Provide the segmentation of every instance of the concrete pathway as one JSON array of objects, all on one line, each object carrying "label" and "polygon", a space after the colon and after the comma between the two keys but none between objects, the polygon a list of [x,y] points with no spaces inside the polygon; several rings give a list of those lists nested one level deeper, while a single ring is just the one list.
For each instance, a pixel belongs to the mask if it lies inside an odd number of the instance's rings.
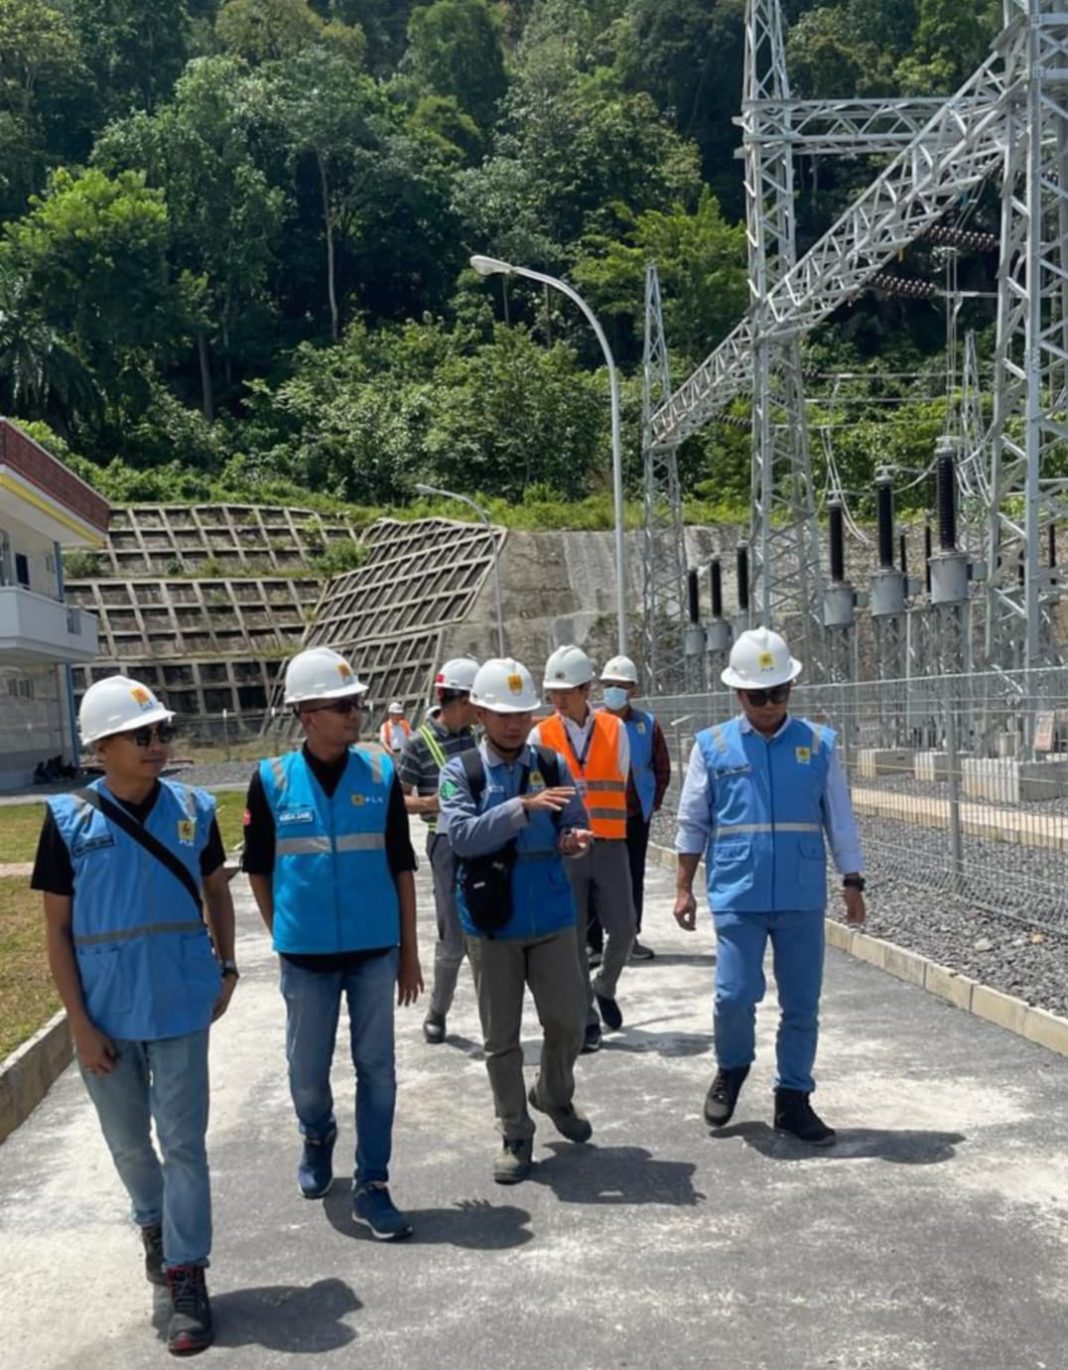
[{"label": "concrete pathway", "polygon": [[[710,1073],[711,928],[686,938],[670,921],[670,877],[653,870],[646,933],[659,957],[626,972],[620,997],[629,1026],[580,1067],[581,1100],[596,1127],[593,1146],[568,1147],[541,1121],[533,1179],[509,1191],[489,1179],[495,1140],[470,983],[465,972],[447,1046],[426,1048],[420,1034],[421,1009],[400,1015],[394,1197],[410,1211],[417,1233],[407,1244],[378,1245],[350,1223],[348,1186],[339,1181],[325,1203],[305,1203],[295,1189],[296,1141],[284,1078],[282,1009],[271,952],[241,891],[241,983],[231,1012],[215,1031],[212,1143],[217,1239],[212,1274],[218,1343],[198,1364],[233,1367],[328,1366],[414,1370],[732,1366],[739,1370],[894,1367],[916,1370],[1061,1370],[1068,1341],[1068,1063],[835,952],[828,952],[819,1106],[841,1133],[835,1151],[814,1154],[769,1129],[774,1008],[760,1010],[761,1051],[734,1125],[711,1138],[700,1117]],[[123,1219],[124,1202],[77,1075],[67,1072],[35,1115],[0,1150],[0,1314],[4,1364],[12,1370],[129,1370],[169,1362],[155,1331],[166,1315],[141,1275],[139,1241]],[[351,1082],[338,1054],[342,1154],[352,1145]],[[422,922],[429,936],[431,910],[421,878]],[[537,1059],[535,1020],[530,1012],[528,1061]]]}]

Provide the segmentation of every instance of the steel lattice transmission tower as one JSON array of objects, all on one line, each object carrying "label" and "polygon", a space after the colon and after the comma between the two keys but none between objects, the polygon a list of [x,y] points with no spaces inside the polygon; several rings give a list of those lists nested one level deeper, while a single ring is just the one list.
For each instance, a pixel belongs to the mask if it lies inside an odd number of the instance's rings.
[{"label": "steel lattice transmission tower", "polygon": [[753,401],[750,544],[753,552],[753,598],[760,621],[770,626],[796,616],[800,623],[798,647],[813,678],[819,678],[823,670],[822,577],[802,377],[799,335],[774,337],[769,326],[768,294],[796,265],[795,196],[790,100],[781,12],[778,0],[747,0],[742,118],[749,264],[750,314],[753,342]]},{"label": "steel lattice transmission tower", "polygon": [[677,442],[657,442],[650,422],[656,409],[668,401],[671,393],[670,369],[659,281],[655,264],[649,263],[646,269],[642,412],[643,490],[644,500],[643,555],[643,620],[646,681],[650,693],[671,693],[683,687],[683,620],[685,608],[685,545],[677,462]]}]

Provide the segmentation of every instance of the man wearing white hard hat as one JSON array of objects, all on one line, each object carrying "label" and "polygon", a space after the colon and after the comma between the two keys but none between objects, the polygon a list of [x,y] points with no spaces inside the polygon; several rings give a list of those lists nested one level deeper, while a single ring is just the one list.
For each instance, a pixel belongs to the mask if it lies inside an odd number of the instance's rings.
[{"label": "man wearing white hard hat", "polygon": [[394,1052],[394,1004],[413,1004],[423,988],[416,940],[415,865],[403,795],[389,756],[357,748],[365,689],[346,660],[328,647],[302,651],[287,664],[284,702],[292,708],[305,734],[301,750],[261,761],[248,790],[243,865],[280,962],[282,991],[287,1011],[286,1044],[290,1090],[303,1142],[296,1178],[305,1199],[323,1198],[333,1183],[332,1153],[338,1135],[330,1077],[342,997],[347,1001],[356,1085],[356,1138],[352,1217],[383,1240],[409,1236],[412,1225],[392,1202],[388,1185],[396,1091]]},{"label": "man wearing white hard hat", "polygon": [[741,714],[697,735],[680,801],[676,850],[678,854],[676,920],[685,930],[694,930],[697,910],[692,885],[702,855],[708,871],[708,895],[717,937],[714,1027],[718,1070],[705,1100],[704,1115],[710,1126],[722,1127],[730,1120],[755,1053],[755,1012],[766,989],[762,967],[767,940],[771,940],[780,1007],[774,1127],[813,1145],[832,1145],[837,1138],[811,1107],[823,962],[827,871],[825,837],[842,878],[847,922],[860,925],[865,919],[861,849],[845,778],[837,757],[833,730],[787,713],[792,686],[802,669],[779,634],[761,628],[740,634],[721,679],[737,693]]},{"label": "man wearing white hard hat", "polygon": [[[563,756],[527,741],[532,719],[541,700],[528,670],[511,658],[484,662],[474,679],[471,696],[485,735],[479,747],[449,759],[441,774],[439,830],[450,840],[457,860],[457,904],[474,973],[488,1072],[503,1146],[492,1169],[496,1183],[511,1184],[524,1180],[531,1170],[534,1125],[527,1105],[547,1115],[564,1138],[580,1144],[592,1135],[591,1123],[574,1107],[574,1065],[582,1047],[587,988],[578,963],[574,901],[564,867],[564,857],[579,858],[592,841],[586,813]],[[539,1074],[529,1093],[525,1090],[521,1031],[525,987],[531,990],[543,1032]]]},{"label": "man wearing white hard hat", "polygon": [[411,727],[404,715],[404,706],[398,701],[391,701],[388,707],[387,717],[379,729],[379,740],[384,749],[395,757],[399,757],[411,735]]},{"label": "man wearing white hard hat", "polygon": [[630,658],[621,655],[608,660],[601,674],[604,708],[619,718],[626,728],[630,747],[630,773],[627,789],[626,841],[635,916],[635,938],[631,953],[632,960],[650,960],[654,955],[653,950],[640,941],[642,923],[646,861],[652,817],[661,807],[671,779],[670,753],[661,725],[651,712],[634,708],[632,701],[638,690],[638,670]]},{"label": "man wearing white hard hat", "polygon": [[[169,1289],[172,1307],[166,1342],[171,1353],[191,1355],[212,1342],[213,1320],[205,1280],[212,1242],[211,1194],[205,1143],[209,1096],[208,1052],[210,1024],[226,1010],[239,975],[234,958],[234,915],[212,795],[162,777],[174,734],[173,713],[141,682],[119,675],[92,684],[80,704],[79,727],[83,746],[93,749],[104,773],[86,789],[49,799],[31,884],[44,895],[48,960],[69,1021],[78,1065],[143,1239],[146,1278]],[[163,1161],[152,1143],[153,1123]]]},{"label": "man wearing white hard hat", "polygon": [[477,747],[474,731],[475,709],[471,701],[471,691],[479,663],[465,656],[448,660],[436,674],[435,691],[440,710],[437,718],[426,720],[407,742],[398,765],[398,775],[405,793],[409,815],[418,815],[427,826],[427,854],[432,873],[438,937],[435,949],[434,981],[423,1029],[425,1041],[432,1046],[444,1042],[446,1034],[446,1018],[452,1003],[466,946],[455,902],[455,869],[451,845],[437,830],[439,774],[450,757]]},{"label": "man wearing white hard hat", "polygon": [[585,1051],[597,1051],[601,1044],[601,1022],[610,1030],[618,1030],[624,1021],[616,997],[619,978],[629,958],[634,939],[634,915],[626,841],[627,788],[630,771],[630,747],[627,729],[614,714],[590,709],[589,696],[594,673],[589,656],[577,646],[565,645],[553,652],[546,664],[543,687],[556,711],[533,730],[530,741],[547,745],[564,755],[586,803],[595,840],[587,852],[567,868],[577,904],[580,965],[586,982],[590,984],[585,939],[591,913],[594,908],[606,935],[602,963],[590,987]]}]

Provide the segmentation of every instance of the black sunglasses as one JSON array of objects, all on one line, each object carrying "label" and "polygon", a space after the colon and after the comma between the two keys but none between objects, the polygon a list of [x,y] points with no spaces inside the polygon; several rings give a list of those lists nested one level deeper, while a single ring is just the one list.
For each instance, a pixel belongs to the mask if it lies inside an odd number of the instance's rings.
[{"label": "black sunglasses", "polygon": [[169,722],[153,726],[142,727],[123,734],[140,748],[146,748],[150,746],[154,738],[162,745],[169,745],[174,739],[177,733],[177,727]]},{"label": "black sunglasses", "polygon": [[791,684],[787,683],[765,690],[747,690],[743,692],[750,704],[756,707],[760,707],[768,703],[779,704],[786,702],[791,694]]},{"label": "black sunglasses", "polygon": [[357,697],[349,696],[319,706],[308,712],[323,712],[328,711],[336,714],[343,715],[362,711],[364,706],[362,701]]}]

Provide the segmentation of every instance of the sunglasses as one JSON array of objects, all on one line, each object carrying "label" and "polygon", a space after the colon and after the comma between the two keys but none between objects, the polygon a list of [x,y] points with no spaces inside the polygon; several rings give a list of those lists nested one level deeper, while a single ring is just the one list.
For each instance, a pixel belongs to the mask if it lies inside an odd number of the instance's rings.
[{"label": "sunglasses", "polygon": [[339,715],[345,715],[363,711],[363,702],[357,697],[346,697],[322,705],[307,712],[332,712]]},{"label": "sunglasses", "polygon": [[155,738],[162,745],[169,745],[176,738],[177,730],[175,725],[168,723],[164,723],[153,727],[145,726],[128,732],[123,735],[140,748],[148,748]]},{"label": "sunglasses", "polygon": [[749,703],[757,708],[769,703],[776,704],[781,704],[787,701],[791,692],[791,684],[784,684],[765,690],[746,690],[744,693]]}]

